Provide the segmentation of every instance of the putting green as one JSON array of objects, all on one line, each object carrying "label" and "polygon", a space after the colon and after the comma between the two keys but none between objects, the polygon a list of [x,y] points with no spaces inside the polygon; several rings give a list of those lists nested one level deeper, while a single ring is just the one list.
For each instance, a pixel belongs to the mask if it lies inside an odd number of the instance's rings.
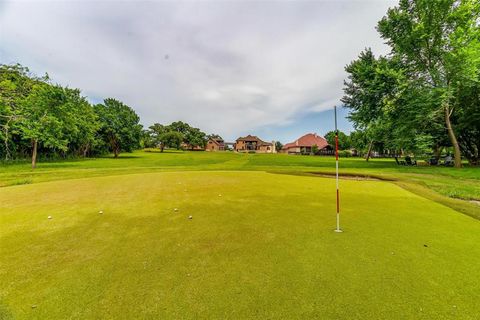
[{"label": "putting green", "polygon": [[25,319],[132,319],[136,318],[175,319],[251,318],[304,319],[477,319],[480,309],[477,298],[480,294],[480,221],[415,195],[387,182],[341,180],[343,234],[335,234],[335,180],[327,178],[282,175],[259,172],[170,172],[126,175],[59,181],[0,188],[0,318]]}]

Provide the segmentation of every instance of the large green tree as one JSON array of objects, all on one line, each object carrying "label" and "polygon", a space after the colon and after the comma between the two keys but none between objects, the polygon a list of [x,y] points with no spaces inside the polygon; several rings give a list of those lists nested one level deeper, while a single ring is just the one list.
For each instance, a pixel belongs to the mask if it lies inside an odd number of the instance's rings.
[{"label": "large green tree", "polygon": [[[350,148],[351,148],[351,142],[350,137],[343,132],[342,131],[338,131],[339,149],[340,150],[346,150]],[[327,141],[331,146],[335,146],[335,133],[334,131],[330,131],[325,134],[325,138]]]},{"label": "large green tree", "polygon": [[150,138],[154,147],[159,147],[162,149],[162,153],[163,151],[164,145],[162,145],[161,136],[165,133],[169,131],[170,131],[169,127],[158,123],[156,123],[149,127],[149,128],[148,132],[150,136]]},{"label": "large green tree", "polygon": [[181,121],[175,121],[177,122],[173,122],[169,125],[168,126],[170,131],[176,131],[181,133],[185,136],[191,128],[189,124]]},{"label": "large green tree", "polygon": [[[368,144],[366,160],[368,161],[375,143],[379,143],[384,144],[393,142],[390,137],[393,127],[391,114],[392,106],[392,102],[402,89],[403,77],[401,71],[396,68],[398,64],[391,61],[384,57],[376,58],[370,48],[360,53],[358,59],[352,62],[345,68],[348,74],[348,78],[344,83],[344,91],[345,95],[342,99],[346,107],[350,109],[349,118],[353,121],[355,129],[363,133],[363,138],[368,139]],[[391,147],[396,148],[399,146],[392,146]]]},{"label": "large green tree", "polygon": [[175,131],[181,133],[183,136],[183,143],[188,147],[192,149],[198,146],[204,148],[208,140],[207,135],[198,128],[191,127],[189,124],[181,121],[177,121],[168,125],[168,131]]},{"label": "large green tree", "polygon": [[205,148],[206,144],[208,140],[206,134],[199,129],[197,128],[189,128],[189,129],[184,136],[184,142],[192,149],[193,149],[198,146],[198,147]]},{"label": "large green tree", "polygon": [[459,143],[462,153],[467,159],[471,165],[480,165],[480,83],[465,88],[461,88],[460,92],[457,96],[456,106],[460,106],[455,119],[458,124],[457,126],[459,134]]},{"label": "large green tree", "polygon": [[[112,99],[107,99],[105,106],[96,108],[98,112],[95,112],[94,108],[81,94],[80,90],[51,84],[48,75],[40,78],[31,73],[27,68],[20,65],[0,65],[0,156],[8,160],[14,158],[23,158],[32,155],[32,167],[36,165],[38,156],[49,157],[86,156],[105,152],[110,149],[117,155],[120,150],[130,150],[137,145],[140,129],[137,116],[130,108]],[[101,127],[98,119],[102,115]]]},{"label": "large green tree", "polygon": [[37,78],[30,73],[29,69],[18,64],[14,65],[0,65],[0,138],[2,142],[0,146],[0,155],[7,160],[11,159],[22,145],[22,141],[18,140],[18,135],[15,137],[16,127],[21,117],[22,102],[30,93],[33,86],[47,80],[47,77],[41,78]]},{"label": "large green tree", "polygon": [[22,102],[19,120],[17,125],[21,133],[22,138],[30,141],[32,149],[32,168],[36,167],[37,158],[39,146],[56,149],[62,151],[68,150],[69,134],[76,129],[75,122],[75,114],[71,112],[66,90],[61,87],[43,83],[34,85],[30,93]]},{"label": "large green tree", "polygon": [[456,88],[462,83],[478,81],[478,71],[480,60],[479,29],[480,3],[475,0],[401,0],[398,6],[389,10],[387,14],[378,24],[378,31],[392,49],[391,56],[401,62],[406,76],[410,86],[421,85],[423,93],[427,94],[433,106],[431,113],[427,118],[434,119],[439,119],[439,114],[443,114],[443,122],[454,150],[456,168],[461,166],[461,151],[452,119],[462,106],[454,106]]},{"label": "large green tree", "polygon": [[115,159],[123,151],[130,152],[139,147],[142,134],[142,127],[139,123],[139,118],[133,109],[121,102],[115,99],[109,98],[110,99],[105,99],[103,104],[97,104],[95,107],[95,111],[98,117],[100,123],[99,134],[108,147],[109,151],[113,152]]},{"label": "large green tree", "polygon": [[183,134],[180,132],[171,130],[161,134],[159,137],[161,151],[162,153],[165,147],[170,148],[180,149],[184,138]]}]

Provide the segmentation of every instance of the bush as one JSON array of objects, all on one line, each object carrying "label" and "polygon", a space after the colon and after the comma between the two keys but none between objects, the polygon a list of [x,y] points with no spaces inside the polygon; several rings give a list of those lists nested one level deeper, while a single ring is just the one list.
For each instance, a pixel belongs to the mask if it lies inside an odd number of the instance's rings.
[{"label": "bush", "polygon": [[339,157],[347,157],[347,158],[352,156],[351,151],[349,150],[340,150],[339,153]]}]

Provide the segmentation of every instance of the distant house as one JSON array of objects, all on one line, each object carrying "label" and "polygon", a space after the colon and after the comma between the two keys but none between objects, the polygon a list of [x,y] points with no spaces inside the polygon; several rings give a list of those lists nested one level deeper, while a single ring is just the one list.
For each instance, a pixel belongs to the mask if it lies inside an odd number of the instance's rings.
[{"label": "distant house", "polygon": [[205,150],[208,151],[224,151],[225,149],[225,145],[224,140],[220,139],[210,139],[207,143]]},{"label": "distant house", "polygon": [[246,152],[267,153],[274,153],[276,152],[274,143],[266,142],[262,140],[256,136],[249,135],[247,136],[238,138],[235,143],[234,150],[238,152]]},{"label": "distant house", "polygon": [[317,148],[317,153],[324,154],[333,154],[333,150],[326,140],[326,139],[320,136],[315,133],[308,133],[293,142],[285,144],[282,149],[282,152],[290,154],[308,154],[313,153],[314,146],[318,147]]}]

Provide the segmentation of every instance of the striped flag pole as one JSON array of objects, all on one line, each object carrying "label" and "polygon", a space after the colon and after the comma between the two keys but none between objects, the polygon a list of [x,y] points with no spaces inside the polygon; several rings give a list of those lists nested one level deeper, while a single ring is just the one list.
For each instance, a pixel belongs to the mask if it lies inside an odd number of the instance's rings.
[{"label": "striped flag pole", "polygon": [[335,232],[339,233],[343,232],[340,228],[340,217],[339,196],[339,165],[338,144],[338,139],[337,118],[337,111],[336,106],[334,106],[335,124],[335,145],[336,167],[336,227]]}]

